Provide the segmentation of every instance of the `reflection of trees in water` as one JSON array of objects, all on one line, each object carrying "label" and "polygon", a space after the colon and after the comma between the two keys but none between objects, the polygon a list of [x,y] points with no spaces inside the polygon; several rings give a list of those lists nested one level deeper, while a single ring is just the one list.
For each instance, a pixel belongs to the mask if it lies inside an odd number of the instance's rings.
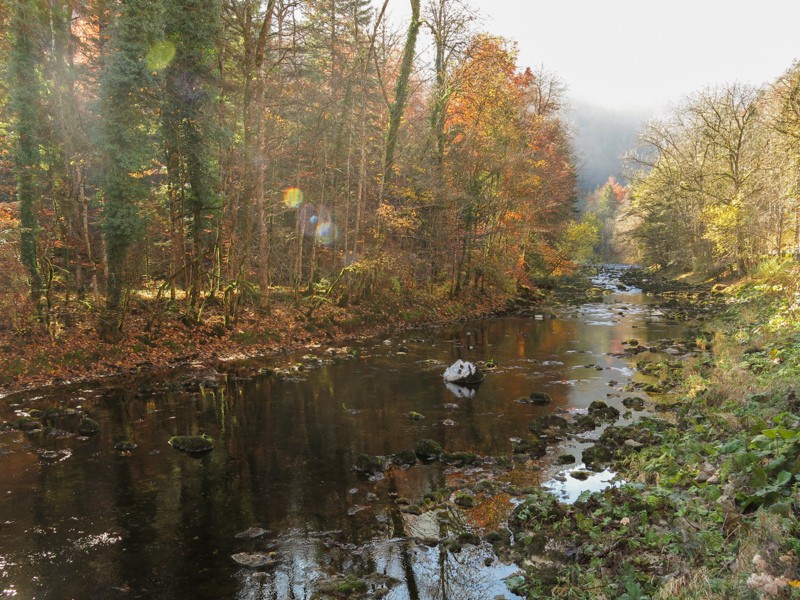
[{"label": "reflection of trees in water", "polygon": [[[514,565],[506,566],[497,562],[489,545],[465,546],[458,552],[450,552],[442,545],[429,546],[418,544],[412,540],[395,538],[375,541],[358,548],[340,547],[327,538],[285,538],[274,547],[279,564],[273,569],[259,572],[244,570],[239,573],[240,585],[237,600],[309,600],[323,581],[330,579],[332,573],[349,574],[367,579],[370,587],[377,588],[385,584],[392,590],[386,597],[392,600],[483,600],[496,597],[518,598],[508,592],[501,580],[517,571]],[[496,561],[490,566],[486,566],[487,558]],[[342,551],[331,552],[331,544]]]}]

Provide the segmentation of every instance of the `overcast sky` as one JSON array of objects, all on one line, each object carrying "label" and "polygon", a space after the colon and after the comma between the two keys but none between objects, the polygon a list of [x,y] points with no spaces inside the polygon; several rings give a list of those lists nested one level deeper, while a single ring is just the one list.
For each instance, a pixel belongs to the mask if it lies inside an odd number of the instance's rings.
[{"label": "overcast sky", "polygon": [[[483,17],[480,29],[515,40],[520,47],[519,66],[544,66],[546,70],[555,74],[568,86],[571,98],[613,108],[657,109],[679,101],[686,95],[710,85],[735,82],[759,84],[772,81],[800,57],[800,0],[469,0]],[[396,10],[408,0],[392,0]]]}]

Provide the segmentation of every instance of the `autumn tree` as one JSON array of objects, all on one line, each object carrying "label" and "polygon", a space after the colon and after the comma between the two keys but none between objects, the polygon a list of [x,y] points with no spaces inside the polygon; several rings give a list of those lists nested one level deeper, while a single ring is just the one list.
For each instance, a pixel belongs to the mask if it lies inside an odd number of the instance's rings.
[{"label": "autumn tree", "polygon": [[647,168],[637,176],[633,192],[635,209],[643,219],[637,234],[646,245],[670,250],[659,259],[693,268],[731,266],[743,273],[765,249],[764,204],[765,198],[763,185],[768,167],[765,161],[767,140],[759,119],[759,91],[751,87],[732,85],[717,89],[709,89],[691,98],[666,121],[650,123],[642,137],[645,149],[636,160]]}]

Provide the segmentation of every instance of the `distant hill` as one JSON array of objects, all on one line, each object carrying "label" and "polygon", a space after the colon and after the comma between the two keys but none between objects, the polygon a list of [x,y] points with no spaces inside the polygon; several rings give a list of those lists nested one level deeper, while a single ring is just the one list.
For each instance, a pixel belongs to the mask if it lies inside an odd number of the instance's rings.
[{"label": "distant hill", "polygon": [[643,125],[653,114],[647,111],[616,110],[576,101],[567,116],[573,131],[576,152],[579,160],[578,183],[584,196],[606,182],[609,176],[613,175],[619,181],[623,182],[621,157],[634,147],[637,134]]}]

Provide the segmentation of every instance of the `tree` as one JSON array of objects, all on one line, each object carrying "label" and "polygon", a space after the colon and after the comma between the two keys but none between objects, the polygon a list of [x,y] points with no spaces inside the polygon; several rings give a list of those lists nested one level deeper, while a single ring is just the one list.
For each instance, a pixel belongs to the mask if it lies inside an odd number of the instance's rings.
[{"label": "tree", "polygon": [[10,22],[14,38],[10,60],[12,80],[10,97],[16,133],[15,166],[21,226],[20,243],[20,253],[21,261],[28,273],[32,298],[37,302],[42,292],[43,281],[38,262],[37,238],[39,225],[37,214],[40,195],[37,190],[36,175],[40,161],[39,155],[42,91],[40,79],[42,58],[40,52],[45,38],[43,18],[39,3],[34,0],[18,0]]},{"label": "tree", "polygon": [[106,53],[105,68],[102,76],[100,105],[103,119],[103,138],[101,144],[104,160],[103,170],[104,222],[108,268],[106,312],[101,325],[101,335],[112,342],[121,334],[124,314],[123,289],[127,281],[128,251],[143,231],[144,223],[140,208],[151,189],[148,179],[156,155],[155,136],[157,129],[157,88],[152,69],[147,60],[148,55],[163,38],[163,8],[160,2],[149,0],[130,0],[120,5],[120,11],[112,26]]},{"label": "tree", "polygon": [[386,134],[386,142],[384,166],[384,181],[391,181],[395,158],[395,150],[401,121],[408,97],[408,86],[415,54],[416,42],[421,23],[420,18],[420,0],[410,0],[411,10],[411,17],[405,43],[395,90],[395,95],[389,109],[389,122]]},{"label": "tree", "polygon": [[163,115],[166,160],[170,185],[170,202],[179,201],[181,208],[178,218],[188,221],[189,241],[184,263],[188,281],[188,310],[191,320],[198,321],[201,311],[199,303],[204,277],[211,266],[217,239],[220,204],[218,193],[218,166],[216,160],[214,122],[216,118],[217,85],[214,74],[221,8],[220,0],[166,0],[166,41],[174,51],[174,57],[165,70],[166,88]]}]

